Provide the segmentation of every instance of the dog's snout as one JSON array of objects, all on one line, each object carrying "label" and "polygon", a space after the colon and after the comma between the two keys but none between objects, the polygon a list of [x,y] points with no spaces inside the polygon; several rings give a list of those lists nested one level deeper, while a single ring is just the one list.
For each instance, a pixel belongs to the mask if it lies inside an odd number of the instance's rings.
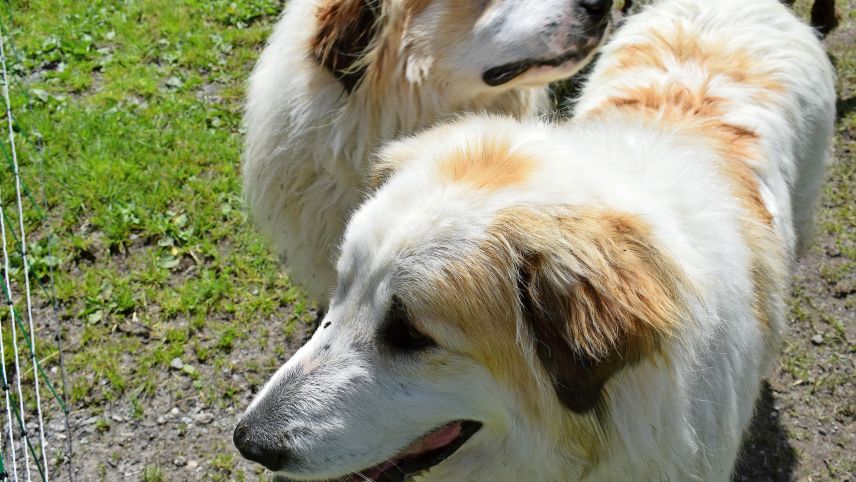
[{"label": "dog's snout", "polygon": [[272,471],[276,471],[284,468],[290,456],[287,448],[280,445],[277,439],[264,432],[263,427],[254,427],[253,424],[243,419],[236,427],[233,433],[233,442],[236,447],[244,458],[262,465]]},{"label": "dog's snout", "polygon": [[602,18],[608,14],[612,5],[612,0],[580,0],[580,6],[587,14],[598,19]]}]

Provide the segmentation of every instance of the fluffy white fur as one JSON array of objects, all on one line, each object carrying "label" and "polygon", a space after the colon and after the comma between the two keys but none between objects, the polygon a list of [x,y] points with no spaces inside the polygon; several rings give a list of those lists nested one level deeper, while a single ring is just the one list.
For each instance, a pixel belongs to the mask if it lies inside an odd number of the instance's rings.
[{"label": "fluffy white fur", "polygon": [[[490,2],[447,0],[386,0],[374,2],[379,13],[377,33],[355,68],[367,67],[366,75],[358,87],[349,94],[333,74],[310,55],[312,41],[318,34],[320,9],[364,2],[352,0],[291,0],[250,78],[245,118],[247,133],[243,169],[244,195],[259,229],[272,240],[292,280],[304,285],[310,296],[323,304],[335,282],[334,264],[346,221],[361,200],[371,164],[368,156],[373,146],[392,137],[405,134],[447,115],[469,111],[485,111],[529,118],[547,106],[547,83],[573,74],[587,62],[603,32],[581,21],[579,2],[564,0],[498,0]],[[527,59],[550,59],[571,51],[580,51],[583,57],[555,67],[534,68],[502,86],[488,86],[481,77],[491,67]]]},{"label": "fluffy white fur", "polygon": [[[750,421],[761,378],[773,357],[784,325],[789,266],[799,238],[807,231],[828,153],[834,117],[833,71],[814,33],[776,0],[664,0],[631,19],[609,43],[582,96],[578,121],[560,127],[488,116],[468,118],[389,145],[382,154],[383,166],[395,172],[350,220],[338,266],[338,285],[322,329],[281,368],[256,398],[241,424],[242,442],[283,454],[282,473],[296,480],[330,479],[365,469],[391,457],[431,429],[456,420],[477,420],[484,426],[449,458],[415,478],[424,481],[730,480],[743,432]],[[573,258],[574,242],[542,234],[540,242],[555,249],[516,254],[511,240],[488,252],[502,216],[507,239],[525,238],[540,228],[519,211],[548,223],[566,223],[579,210],[614,213],[639,223],[663,265],[675,265],[672,280],[679,286],[667,303],[683,307],[657,350],[630,361],[608,379],[596,409],[571,410],[558,399],[554,373],[539,362],[531,325],[526,322],[519,285],[526,282],[513,268],[535,252],[546,262]],[[379,335],[394,295],[405,301],[415,329],[436,340],[436,347],[410,353],[391,352]],[[622,60],[630,46],[650,47],[659,38],[688,38],[702,46],[679,59],[675,51],[654,49],[663,66]],[[550,277],[547,282],[572,287],[588,275]],[[749,151],[716,141],[725,135],[749,141]],[[483,153],[504,153],[501,170],[481,159]],[[749,61],[745,77],[721,60]],[[734,177],[733,162],[747,163],[750,175]],[[464,280],[450,290],[447,277]],[[674,95],[644,95],[646,90]],[[467,313],[461,320],[447,313]]]},{"label": "fluffy white fur", "polygon": [[[739,83],[730,83],[718,78],[711,94],[733,101],[726,116],[729,121],[759,133],[768,164],[753,166],[762,180],[762,187],[771,190],[768,208],[778,215],[775,220],[786,225],[779,231],[786,241],[790,252],[796,246],[799,253],[812,232],[813,213],[823,178],[822,173],[831,154],[831,138],[834,119],[834,73],[829,63],[818,59],[824,49],[813,33],[779,6],[771,6],[769,2],[754,2],[738,10],[748,18],[729,18],[729,10],[737,10],[733,3],[726,2],[718,9],[706,9],[700,3],[686,2],[651,8],[622,29],[622,34],[603,49],[603,60],[596,65],[577,106],[576,115],[581,117],[598,108],[604,99],[633,87],[654,84],[676,78],[692,87],[697,87],[703,80],[694,64],[674,66],[665,78],[657,71],[629,70],[617,78],[603,74],[612,68],[613,53],[644,38],[651,29],[657,29],[655,22],[674,22],[677,26],[692,23],[705,39],[725,47],[738,47],[747,51],[757,60],[759,70],[769,70],[771,79],[785,86],[789,95],[778,96],[770,102],[759,102],[754,91]],[[818,158],[825,162],[807,162]],[[681,23],[672,17],[683,18]]]}]

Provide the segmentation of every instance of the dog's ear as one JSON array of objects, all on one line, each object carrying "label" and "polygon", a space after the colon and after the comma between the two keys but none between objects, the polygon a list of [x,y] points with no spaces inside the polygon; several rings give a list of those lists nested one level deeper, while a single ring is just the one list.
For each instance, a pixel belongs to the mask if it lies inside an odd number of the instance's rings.
[{"label": "dog's ear", "polygon": [[367,50],[375,36],[381,11],[380,0],[328,0],[317,10],[317,31],[310,45],[312,55],[317,62],[326,68],[340,81],[347,92],[351,93],[365,75],[365,67],[358,63]]},{"label": "dog's ear", "polygon": [[680,272],[651,238],[645,223],[632,215],[596,210],[551,215],[518,210],[503,216],[511,247],[516,253],[517,288],[521,312],[535,343],[535,353],[548,374],[560,402],[574,412],[585,413],[596,407],[602,398],[602,390],[608,379],[624,367],[655,353],[665,339],[677,331],[683,316]]},{"label": "dog's ear", "polygon": [[841,17],[841,13],[835,4],[835,0],[815,0],[811,10],[810,24],[820,33],[822,37],[826,37],[831,32],[838,27]]}]

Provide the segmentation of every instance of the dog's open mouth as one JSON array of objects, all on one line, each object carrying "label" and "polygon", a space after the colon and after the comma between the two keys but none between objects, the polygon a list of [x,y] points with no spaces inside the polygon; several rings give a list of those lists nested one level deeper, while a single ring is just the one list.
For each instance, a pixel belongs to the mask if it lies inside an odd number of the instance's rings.
[{"label": "dog's open mouth", "polygon": [[578,62],[584,59],[591,52],[587,49],[574,49],[560,56],[551,59],[531,60],[527,60],[506,64],[489,69],[483,73],[483,81],[490,86],[498,86],[506,83],[518,77],[533,68],[542,67],[557,67],[568,62]]},{"label": "dog's open mouth", "polygon": [[436,429],[420,438],[403,450],[396,456],[371,467],[334,480],[345,482],[357,481],[390,482],[401,482],[406,478],[428,469],[439,464],[456,452],[461,446],[481,428],[482,424],[474,421],[456,421]]}]

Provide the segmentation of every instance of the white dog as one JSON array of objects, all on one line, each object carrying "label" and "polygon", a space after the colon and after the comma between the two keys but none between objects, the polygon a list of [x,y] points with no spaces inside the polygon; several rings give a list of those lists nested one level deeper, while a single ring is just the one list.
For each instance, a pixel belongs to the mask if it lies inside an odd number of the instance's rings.
[{"label": "white dog", "polygon": [[338,283],[322,328],[263,388],[235,430],[235,443],[244,455],[294,480],[566,481],[730,480],[742,435],[751,418],[761,379],[774,354],[784,323],[789,269],[798,233],[807,227],[827,156],[834,118],[833,70],[816,35],[776,0],[665,0],[631,19],[608,45],[583,94],[578,121],[559,127],[490,116],[472,117],[387,145],[378,164],[380,187],[350,220],[338,265]]},{"label": "white dog", "polygon": [[312,0],[290,0],[250,80],[245,119],[247,134],[243,173],[245,197],[258,227],[273,240],[292,280],[304,285],[312,299],[326,301],[335,282],[335,261],[346,222],[363,197],[370,168],[368,153],[375,144],[408,133],[445,115],[467,111],[484,111],[532,118],[547,102],[546,83],[572,75],[588,61],[607,30],[611,0]]}]

